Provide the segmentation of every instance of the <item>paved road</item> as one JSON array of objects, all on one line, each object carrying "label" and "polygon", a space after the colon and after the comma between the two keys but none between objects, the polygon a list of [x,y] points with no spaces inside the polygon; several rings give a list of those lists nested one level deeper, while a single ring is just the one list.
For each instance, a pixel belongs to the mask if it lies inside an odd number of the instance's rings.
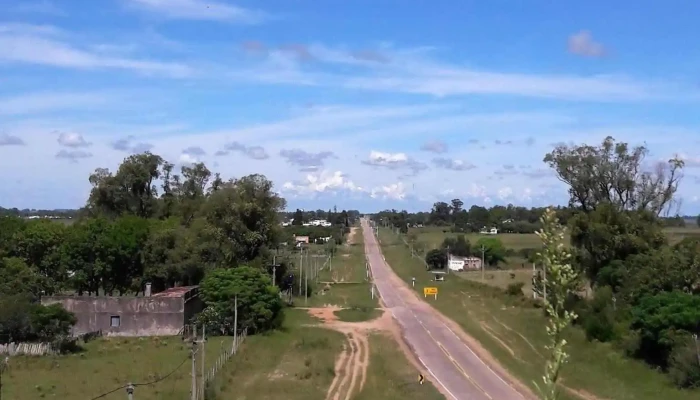
[{"label": "paved road", "polygon": [[362,224],[366,256],[371,268],[375,284],[384,303],[401,326],[405,340],[432,376],[436,386],[442,386],[443,391],[450,395],[453,400],[505,400],[525,398],[481,360],[439,316],[430,309],[391,269],[385,261],[368,220],[362,219]]}]

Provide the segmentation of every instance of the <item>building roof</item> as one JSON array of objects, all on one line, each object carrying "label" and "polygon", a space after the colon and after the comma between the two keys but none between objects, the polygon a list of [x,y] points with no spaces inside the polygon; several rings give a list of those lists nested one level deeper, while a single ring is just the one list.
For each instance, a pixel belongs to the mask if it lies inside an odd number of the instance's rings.
[{"label": "building roof", "polygon": [[177,287],[166,289],[167,290],[152,295],[151,297],[170,298],[175,298],[186,297],[187,294],[193,291],[199,287],[197,286],[183,286],[181,287]]}]

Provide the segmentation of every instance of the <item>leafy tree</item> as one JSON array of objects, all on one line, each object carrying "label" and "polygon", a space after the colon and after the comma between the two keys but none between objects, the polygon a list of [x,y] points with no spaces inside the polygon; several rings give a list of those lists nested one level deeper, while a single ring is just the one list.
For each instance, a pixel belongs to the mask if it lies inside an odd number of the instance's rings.
[{"label": "leafy tree", "polygon": [[107,169],[99,168],[90,176],[89,181],[93,186],[86,207],[93,213],[103,214],[111,216],[118,216],[126,213],[146,218],[154,216],[156,212],[157,202],[156,196],[157,192],[154,183],[163,173],[164,160],[159,156],[147,152],[140,154],[135,154],[125,158],[114,175]]},{"label": "leafy tree", "polygon": [[675,345],[684,332],[687,334],[700,332],[700,297],[678,291],[664,292],[644,297],[632,309],[631,327],[639,331],[641,340],[640,345],[640,355],[651,363],[665,367],[668,366],[669,358]]},{"label": "leafy tree", "polygon": [[[611,264],[616,260],[624,261],[631,256],[658,249],[666,244],[666,238],[663,232],[663,227],[658,221],[653,214],[645,210],[619,210],[610,204],[601,204],[588,213],[579,213],[570,220],[572,245],[578,249],[577,260],[580,267],[593,285],[614,285],[614,283],[601,281],[600,274],[603,268],[612,268],[621,264]],[[609,276],[615,272],[608,270],[604,276]]]},{"label": "leafy tree", "polygon": [[484,262],[490,266],[495,266],[502,262],[504,262],[506,258],[506,249],[500,239],[493,237],[482,237],[477,242],[475,246],[472,250],[472,254],[482,255],[482,247],[484,250]]},{"label": "leafy tree", "polygon": [[293,225],[302,226],[304,221],[303,214],[301,210],[299,209],[297,209],[294,215],[293,221],[292,223]]},{"label": "leafy tree", "polygon": [[442,269],[446,268],[448,260],[447,254],[445,250],[437,249],[433,249],[426,254],[425,261],[429,268],[430,269]]},{"label": "leafy tree", "polygon": [[46,280],[35,268],[28,266],[22,258],[12,257],[14,258],[5,258],[0,260],[0,296],[7,296],[18,293],[30,294],[34,298],[39,298],[48,286]]},{"label": "leafy tree", "polygon": [[441,248],[456,256],[466,257],[471,255],[472,251],[469,241],[466,239],[464,235],[458,235],[453,238],[449,237],[445,238],[442,243]]},{"label": "leafy tree", "polygon": [[650,171],[644,167],[644,161],[649,152],[645,146],[630,147],[627,143],[621,142],[617,143],[612,137],[607,137],[600,146],[581,145],[577,146],[560,145],[544,157],[544,161],[556,172],[558,179],[569,186],[570,206],[579,208],[585,212],[591,212],[601,204],[609,204],[618,210],[646,210],[657,216],[671,205],[681,178],[681,170],[684,165],[682,160],[675,158],[665,163],[659,163]]},{"label": "leafy tree", "polygon": [[238,311],[238,325],[239,329],[247,328],[249,332],[261,332],[281,326],[283,314],[282,304],[277,287],[272,286],[270,278],[265,272],[258,269],[245,266],[240,266],[236,268],[224,269],[217,269],[207,274],[200,286],[200,293],[208,308],[210,307],[218,317],[215,323],[218,329],[221,329],[227,333],[232,333],[235,309],[234,302],[237,297]]},{"label": "leafy tree", "polygon": [[61,263],[60,247],[64,240],[67,230],[65,226],[49,220],[37,220],[29,222],[25,228],[14,235],[13,240],[14,250],[11,254],[22,259],[28,265],[36,269],[46,280],[47,285],[45,286],[46,294],[51,295],[60,290],[66,277],[66,272]]},{"label": "leafy tree", "polygon": [[222,266],[231,266],[241,263],[247,263],[263,255],[265,249],[276,247],[279,240],[280,233],[278,214],[285,206],[285,200],[272,191],[273,183],[261,175],[250,175],[231,182],[212,194],[202,207],[201,214],[207,224],[207,233],[217,241],[218,248],[224,258],[220,261]]}]

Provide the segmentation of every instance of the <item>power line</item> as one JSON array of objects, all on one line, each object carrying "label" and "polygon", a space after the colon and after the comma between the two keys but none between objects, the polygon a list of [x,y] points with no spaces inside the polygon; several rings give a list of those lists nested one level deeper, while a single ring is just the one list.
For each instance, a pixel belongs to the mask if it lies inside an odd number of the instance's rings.
[{"label": "power line", "polygon": [[183,366],[186,362],[190,360],[189,354],[177,367],[164,376],[149,382],[141,383],[126,384],[108,392],[104,393],[92,398],[91,400],[97,400],[123,389],[125,389],[130,386],[134,387],[145,386],[149,386],[160,382],[168,378],[172,375]]}]

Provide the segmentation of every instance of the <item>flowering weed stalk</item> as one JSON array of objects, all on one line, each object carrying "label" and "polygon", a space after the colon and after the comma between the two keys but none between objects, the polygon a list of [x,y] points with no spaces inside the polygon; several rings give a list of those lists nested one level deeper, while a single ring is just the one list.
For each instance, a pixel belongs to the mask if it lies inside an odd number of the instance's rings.
[{"label": "flowering weed stalk", "polygon": [[544,283],[547,295],[544,301],[545,310],[548,318],[547,331],[550,341],[546,348],[549,353],[544,372],[542,385],[535,382],[542,400],[555,400],[557,396],[557,383],[562,366],[566,363],[569,355],[565,352],[564,348],[567,343],[563,336],[563,332],[578,317],[575,313],[565,310],[565,301],[568,295],[575,290],[578,280],[577,274],[570,263],[571,253],[567,251],[564,243],[565,237],[565,228],[559,223],[554,210],[548,208],[541,217],[542,228],[537,233],[543,244],[543,250],[538,255],[545,270],[546,279]]}]

